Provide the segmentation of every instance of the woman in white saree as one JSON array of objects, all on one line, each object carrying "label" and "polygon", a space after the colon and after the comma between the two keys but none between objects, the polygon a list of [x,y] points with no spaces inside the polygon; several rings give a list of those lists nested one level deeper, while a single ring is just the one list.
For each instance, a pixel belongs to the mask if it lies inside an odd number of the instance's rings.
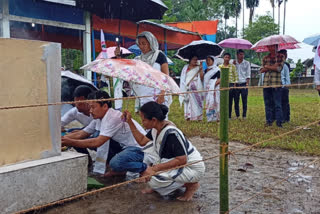
[{"label": "woman in white saree", "polygon": [[[181,92],[196,91],[203,90],[203,86],[202,82],[204,76],[202,66],[197,64],[198,59],[195,55],[189,60],[189,64],[184,66],[181,73],[180,84],[180,88]],[[184,116],[186,120],[202,120],[203,110],[203,97],[202,93],[190,93],[179,96],[180,105],[184,104]]]},{"label": "woman in white saree", "polygon": [[[169,71],[167,59],[164,53],[159,50],[159,45],[157,40],[155,36],[150,32],[144,31],[137,36],[136,43],[139,47],[141,51],[141,55],[136,57],[135,59],[138,59],[150,65],[154,68],[165,74],[169,75]],[[164,104],[169,108],[172,102],[172,96],[162,96],[166,92],[160,90],[137,84],[132,84],[132,88],[136,96],[151,96],[149,97],[145,97],[137,99],[135,106],[135,111],[138,112],[139,108],[146,103],[151,101],[155,101],[160,104]]]},{"label": "woman in white saree", "polygon": [[206,110],[207,122],[219,121],[220,117],[220,90],[219,92],[220,86],[220,71],[218,67],[214,64],[214,57],[212,56],[208,56],[206,60],[207,66],[209,67],[205,70],[204,81],[204,89],[206,90],[210,90],[210,91],[206,93],[206,103],[205,108]]},{"label": "woman in white saree", "polygon": [[[148,167],[141,175],[148,177],[143,181],[148,182],[150,188],[143,190],[143,193],[150,193],[154,191],[158,192],[160,195],[165,196],[182,187],[185,187],[186,189],[183,195],[177,198],[178,200],[187,201],[191,200],[200,185],[199,182],[204,175],[205,171],[205,167],[202,156],[196,148],[184,135],[180,129],[175,126],[172,122],[165,120],[168,110],[167,106],[154,102],[149,102],[140,107],[140,115],[144,128],[150,131],[145,135],[138,131],[132,119],[131,114],[127,111],[123,112],[123,117],[127,120],[133,135],[140,146],[144,146],[144,150],[145,154],[150,152],[155,157],[155,161],[153,165]],[[188,163],[193,163],[193,164],[176,169],[173,168],[187,164]],[[154,175],[157,172],[161,172],[160,174]]]}]

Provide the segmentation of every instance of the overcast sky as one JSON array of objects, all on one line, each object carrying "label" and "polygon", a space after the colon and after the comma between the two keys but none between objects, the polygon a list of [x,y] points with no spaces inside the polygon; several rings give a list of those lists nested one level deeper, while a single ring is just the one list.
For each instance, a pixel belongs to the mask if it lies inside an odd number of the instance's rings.
[{"label": "overcast sky", "polygon": [[[286,15],[286,27],[285,34],[292,36],[301,42],[304,38],[309,36],[313,34],[320,33],[320,0],[288,0],[286,6],[287,4]],[[269,10],[272,16],[272,8],[269,0],[260,0],[259,6],[255,11],[255,15],[265,15]],[[281,8],[281,13],[280,15],[281,19],[280,28],[282,34],[283,26],[283,9],[284,3],[282,3]],[[245,25],[249,24],[248,23],[249,15],[249,9],[245,8]],[[240,21],[239,25],[238,30],[242,30],[242,13],[238,21]],[[278,21],[278,8],[275,8],[275,18],[276,24]],[[233,24],[233,22],[229,24]]]}]

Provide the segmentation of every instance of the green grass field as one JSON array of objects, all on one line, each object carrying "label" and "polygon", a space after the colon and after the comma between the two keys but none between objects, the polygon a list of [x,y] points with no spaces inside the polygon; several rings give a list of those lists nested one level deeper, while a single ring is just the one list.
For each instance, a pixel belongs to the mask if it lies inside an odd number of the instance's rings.
[{"label": "green grass field", "polygon": [[[236,141],[248,144],[253,144],[295,129],[296,128],[318,120],[320,120],[320,98],[316,90],[310,89],[290,89],[291,122],[283,125],[283,128],[278,128],[274,123],[272,127],[265,127],[265,118],[264,105],[262,93],[262,89],[251,89],[249,92],[247,118],[246,120],[238,119],[229,120],[229,141]],[[300,153],[314,155],[320,155],[320,125],[310,126],[310,129],[301,130],[279,139],[264,143],[261,147],[268,147],[285,149]],[[206,137],[211,137],[215,139],[219,139],[219,123],[207,123],[205,117],[202,122],[190,121],[185,121],[183,115],[183,107],[179,106],[178,97],[174,97],[173,102],[170,108],[169,119],[173,122],[189,137],[195,136]],[[130,105],[129,110],[133,110],[133,101],[130,101]],[[133,117],[140,122],[140,118],[136,115]],[[240,116],[242,111],[242,106],[240,100]],[[233,118],[235,116],[233,110]]]}]

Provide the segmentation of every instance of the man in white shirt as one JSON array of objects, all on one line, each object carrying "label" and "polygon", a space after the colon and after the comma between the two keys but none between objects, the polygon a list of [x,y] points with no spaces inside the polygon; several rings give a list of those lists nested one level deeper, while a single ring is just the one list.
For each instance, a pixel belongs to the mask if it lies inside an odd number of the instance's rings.
[{"label": "man in white shirt", "polygon": [[[61,119],[61,125],[62,129],[68,124],[73,121],[76,120],[81,123],[84,127],[90,124],[90,122],[94,119],[90,115],[90,107],[88,103],[82,102],[80,103],[75,103],[75,107],[74,107],[64,114]],[[75,101],[81,101],[86,100],[88,96],[93,90],[88,86],[84,85],[80,85],[75,89],[73,94],[74,100]]]},{"label": "man in white shirt", "polygon": [[[113,143],[108,140],[112,139],[118,142],[123,150],[111,158],[109,163],[111,170],[104,176],[109,176],[128,171],[136,173],[143,172],[148,166],[143,162],[144,154],[141,148],[134,138],[130,129],[129,125],[121,120],[121,112],[113,109],[110,101],[100,101],[98,102],[90,102],[90,112],[94,119],[90,124],[81,131],[64,136],[61,140],[63,146],[74,146],[82,148],[98,148],[98,153],[100,147],[112,147],[108,144]],[[106,92],[102,91],[91,92],[87,99],[106,99],[110,98]],[[85,139],[97,130],[100,131],[99,136],[95,138]],[[139,132],[146,133],[142,127],[135,121],[134,122]],[[107,152],[106,156],[110,156],[110,152]],[[104,160],[110,159],[103,156]]]},{"label": "man in white shirt", "polygon": [[[251,75],[251,67],[249,62],[245,60],[244,59],[244,51],[241,49],[240,48],[237,52],[237,60],[235,60],[236,69],[238,73],[238,81],[237,86],[240,87],[245,87],[249,85],[249,83]],[[241,89],[237,89],[237,100],[239,100],[241,95],[243,110],[242,115],[243,119],[246,119],[247,113],[247,106],[248,90],[247,88],[243,88]],[[236,109],[239,109],[239,107],[240,106],[235,106]],[[239,105],[239,101],[238,104]]]},{"label": "man in white shirt", "polygon": [[[77,121],[81,123],[82,127],[68,129],[67,132],[68,133],[72,132],[76,132],[82,129],[88,125],[89,125],[93,118],[90,114],[90,108],[89,104],[85,102],[80,102],[82,103],[75,103],[75,107],[74,107],[64,114],[61,119],[61,129],[64,130],[66,129],[64,127],[73,121]],[[75,101],[82,101],[87,100],[89,94],[93,92],[93,91],[89,86],[85,85],[81,85],[77,87],[76,87],[73,94],[74,100]],[[89,157],[89,167],[92,163],[92,160],[87,149],[88,148],[82,148],[74,147],[75,150],[80,153],[87,154]],[[98,135],[98,133],[95,133],[91,136],[94,137]]]}]

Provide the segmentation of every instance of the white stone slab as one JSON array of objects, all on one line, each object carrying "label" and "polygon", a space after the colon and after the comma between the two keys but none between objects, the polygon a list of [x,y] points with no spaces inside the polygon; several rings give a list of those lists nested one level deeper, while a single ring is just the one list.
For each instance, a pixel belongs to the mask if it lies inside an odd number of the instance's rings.
[{"label": "white stone slab", "polygon": [[0,167],[0,179],[1,183],[0,200],[0,213],[11,213],[30,208],[34,206],[42,205],[65,198],[85,192],[87,187],[87,167],[88,161],[86,155],[73,152],[63,152],[61,156],[57,156],[38,160]]}]

